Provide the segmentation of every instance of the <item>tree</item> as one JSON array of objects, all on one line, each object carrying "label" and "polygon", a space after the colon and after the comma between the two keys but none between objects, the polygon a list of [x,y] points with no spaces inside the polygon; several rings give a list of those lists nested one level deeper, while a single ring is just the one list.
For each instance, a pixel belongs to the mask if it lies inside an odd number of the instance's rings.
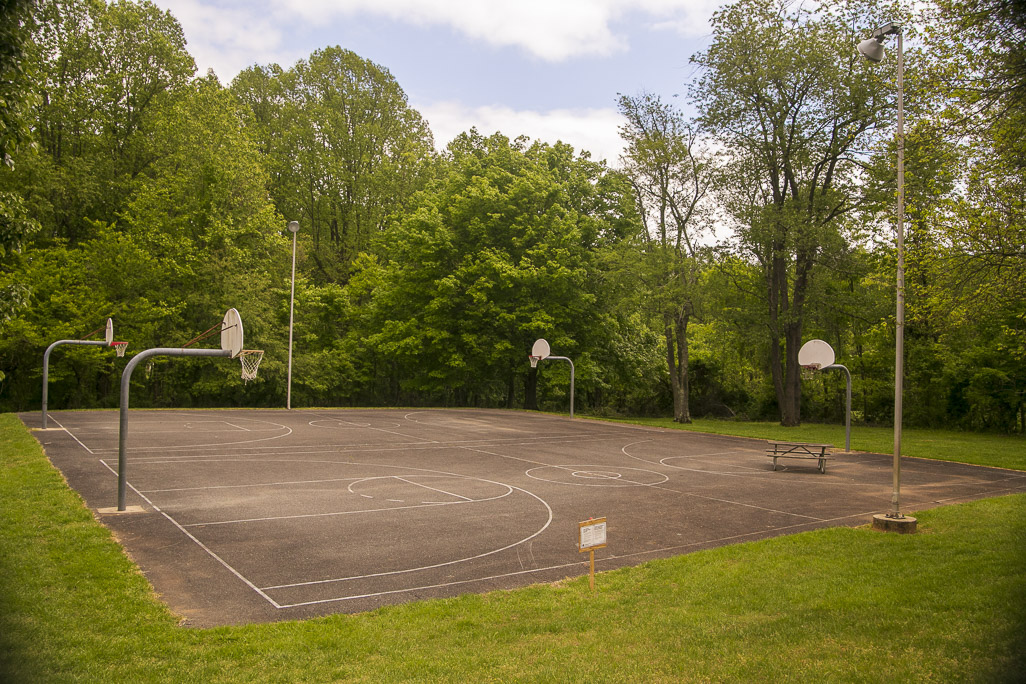
[{"label": "tree", "polygon": [[1022,305],[1022,292],[1026,284],[1026,128],[1026,5],[1020,0],[940,0],[937,11],[928,14],[932,29],[929,34],[931,82],[937,84],[930,113],[950,146],[959,152],[949,167],[955,180],[931,214],[930,238],[933,249],[925,266],[937,283],[929,294],[934,304],[948,311],[964,311],[974,318],[990,312],[1009,321],[1005,328],[1011,337],[1013,354],[1026,361],[1026,312]]},{"label": "tree", "polygon": [[[151,147],[158,158],[132,183],[132,192],[117,228],[150,257],[155,270],[120,275],[124,292],[110,292],[115,301],[139,298],[161,302],[168,310],[161,320],[145,322],[154,336],[139,343],[165,346],[170,339],[183,343],[218,321],[227,309],[235,306],[243,314],[248,348],[268,348],[262,367],[263,377],[273,377],[284,368],[283,322],[280,317],[286,298],[288,242],[283,234],[285,223],[267,197],[268,178],[261,166],[262,158],[249,134],[236,100],[211,77],[194,80],[187,92],[154,123]],[[203,366],[177,367],[167,375],[188,380],[179,383],[192,396],[224,396],[227,387],[237,387],[237,383],[225,383],[225,375],[233,373],[223,363],[216,375],[199,375]],[[266,398],[281,399],[280,385],[258,381],[248,391],[251,401],[256,391],[263,390]]]},{"label": "tree", "polygon": [[681,114],[652,95],[642,95],[635,97],[620,96],[619,109],[628,122],[620,129],[627,146],[623,156],[624,171],[632,181],[641,214],[647,224],[645,248],[651,280],[647,283],[657,315],[661,319],[665,346],[665,356],[671,384],[674,418],[676,422],[690,423],[688,326],[697,311],[700,296],[699,277],[704,260],[699,240],[707,218],[702,206],[710,191],[712,168],[708,159],[697,151],[699,133]]},{"label": "tree", "polygon": [[927,35],[935,53],[949,58],[942,60],[945,80],[936,82],[942,93],[956,96],[966,110],[961,122],[971,126],[992,126],[1009,114],[1026,110],[1026,0],[936,0],[935,5],[924,9],[924,23],[931,28]]},{"label": "tree", "polygon": [[430,131],[421,116],[408,105],[406,95],[388,71],[346,50],[336,47],[319,50],[286,72],[276,65],[250,68],[235,79],[231,89],[251,109],[254,128],[272,176],[271,195],[282,214],[302,221],[309,229],[313,245],[312,255],[320,282],[345,282],[350,265],[360,251],[367,249],[373,236],[384,228],[387,215],[400,210],[419,187],[424,164],[430,159],[433,147]]},{"label": "tree", "polygon": [[862,193],[856,153],[885,118],[888,96],[869,69],[857,60],[853,26],[875,23],[844,0],[822,3],[814,15],[802,7],[775,0],[742,0],[714,14],[712,45],[692,60],[704,70],[690,92],[701,113],[700,122],[724,147],[729,160],[719,188],[723,204],[735,226],[734,248],[738,254],[755,260],[762,271],[769,343],[769,363],[782,424],[797,425],[800,419],[800,381],[797,354],[801,345],[808,298],[816,276],[817,264],[844,247],[844,218],[858,206]]},{"label": "tree", "polygon": [[14,165],[14,156],[18,149],[31,139],[29,110],[33,102],[34,94],[31,89],[31,68],[26,56],[31,36],[31,21],[35,0],[6,0],[0,7],[0,165],[10,167]]},{"label": "tree", "polygon": [[38,4],[31,54],[40,78],[36,86],[38,97],[33,123],[41,154],[21,165],[10,182],[26,197],[29,209],[42,223],[41,239],[69,239],[72,243],[89,238],[92,222],[114,223],[130,190],[130,184],[155,158],[149,148],[149,126],[195,71],[194,62],[186,51],[184,35],[175,18],[150,2],[119,1],[111,4],[81,0],[54,0]]},{"label": "tree", "polygon": [[591,359],[608,339],[610,327],[598,302],[603,286],[597,255],[636,227],[625,186],[607,181],[605,167],[563,145],[529,144],[526,139],[510,140],[499,134],[485,138],[473,131],[458,138],[448,148],[444,172],[414,199],[414,205],[376,240],[376,257],[365,257],[349,286],[356,302],[373,287],[374,295],[360,315],[368,328],[353,333],[365,338],[367,351],[394,364],[396,399],[409,393],[447,403],[512,405],[518,393],[518,380],[523,380],[525,403],[530,406],[537,369],[529,369],[525,359],[535,338],[546,337],[558,353],[574,358],[580,384],[587,386],[597,374]]},{"label": "tree", "polygon": [[[31,217],[20,193],[1,189],[6,183],[4,177],[15,165],[15,156],[28,147],[32,141],[31,124],[31,109],[36,96],[31,86],[33,75],[27,55],[31,36],[33,0],[9,0],[0,5],[0,266],[10,251],[19,249],[26,238],[38,229],[38,222]],[[17,291],[13,288],[0,288],[0,297],[11,303],[17,299]],[[5,313],[0,309],[0,322],[4,321]]]},{"label": "tree", "polygon": [[[284,391],[281,382],[265,382],[284,373],[284,318],[287,323],[288,243],[282,234],[285,224],[267,198],[267,178],[260,166],[262,158],[247,133],[235,100],[212,79],[195,81],[148,126],[154,161],[129,184],[130,193],[116,223],[91,222],[89,239],[30,247],[20,255],[9,277],[29,285],[24,304],[3,326],[0,336],[0,367],[17,371],[2,389],[1,405],[22,408],[39,396],[39,360],[46,345],[60,337],[77,339],[108,317],[115,318],[119,338],[129,340],[134,351],[152,347],[180,346],[219,321],[228,307],[238,307],[245,321],[247,346],[267,350],[259,378],[245,390],[247,403],[281,403]],[[168,363],[160,360],[151,379],[138,373],[134,381],[146,384],[148,392],[137,397],[141,405],[201,405],[232,403],[242,394],[238,368],[222,362]],[[108,354],[62,355],[52,368],[52,382],[68,391],[55,393],[73,406],[110,405],[117,400],[116,375]]]}]

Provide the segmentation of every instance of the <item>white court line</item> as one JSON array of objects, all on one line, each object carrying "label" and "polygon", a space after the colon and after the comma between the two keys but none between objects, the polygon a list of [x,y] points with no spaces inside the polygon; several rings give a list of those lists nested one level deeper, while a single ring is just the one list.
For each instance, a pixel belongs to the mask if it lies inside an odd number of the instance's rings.
[{"label": "white court line", "polygon": [[431,487],[421,483],[412,481],[404,478],[396,476],[395,479],[436,492],[463,499],[466,501],[477,501],[473,499],[437,488]]},{"label": "white court line", "polygon": [[[387,429],[369,426],[365,429],[368,429],[383,432],[387,434],[391,434],[409,439],[416,439],[423,443],[429,444],[432,443],[436,443],[435,440],[419,437],[415,435],[410,435]],[[324,412],[318,412],[316,415],[324,416]]]},{"label": "white court line", "polygon": [[[481,502],[508,496],[513,492],[508,492],[489,498],[478,498],[467,501],[440,501],[429,504],[419,504],[407,506],[395,506],[382,509],[361,509],[357,511],[334,511],[330,513],[302,513],[291,516],[270,516],[266,518],[240,518],[236,520],[216,520],[198,523],[190,523],[182,527],[209,527],[215,525],[230,525],[246,523],[255,523],[272,522],[278,520],[298,520],[304,518],[336,518],[340,516],[353,516],[368,513],[387,513],[393,511],[410,511],[414,509],[429,509],[438,506],[466,506],[470,504],[481,504]],[[402,502],[397,499],[387,499],[398,502]]]},{"label": "white court line", "polygon": [[[427,450],[458,449],[478,450],[472,447],[467,447],[464,442],[476,444],[484,442],[483,446],[536,446],[538,441],[495,444],[498,440],[456,440],[451,442],[423,443],[400,443],[384,446],[376,446],[372,444],[340,445],[321,445],[304,447],[274,446],[244,447],[239,453],[218,452],[205,455],[199,454],[190,454],[174,457],[135,457],[132,462],[149,463],[201,461],[212,459],[229,457],[243,462],[246,456],[257,457],[265,456],[268,451],[289,450],[289,455],[302,455],[421,451]],[[179,447],[144,447],[138,450],[153,452],[178,451],[186,451],[192,448],[187,446]],[[570,441],[575,443],[587,441],[606,441],[614,438],[598,438],[594,440],[584,440],[560,437],[558,441],[545,442],[542,444],[558,444]],[[95,453],[115,453],[115,449],[102,449]],[[210,449],[232,445],[206,445]],[[481,450],[481,453],[498,456],[502,455]],[[526,461],[541,465],[549,465],[541,462]],[[510,456],[501,456],[505,458],[518,458]]]},{"label": "white court line", "polygon": [[[435,589],[506,578],[521,575],[585,565],[588,561],[579,561],[560,565],[518,571],[478,578],[400,589],[356,595],[287,604],[282,604],[280,608],[290,608],[384,596],[388,595]],[[264,587],[268,591],[281,588],[288,588],[295,585],[284,585],[280,587]]]},{"label": "white court line", "polygon": [[[286,604],[281,604],[283,609],[377,597],[405,593],[444,588],[494,580],[500,580],[521,575],[564,569],[570,567],[582,567],[587,561],[575,562],[517,571],[477,578],[370,593]],[[595,559],[597,563],[607,563],[612,561],[712,544],[719,544],[749,537],[809,526],[817,523],[798,523],[796,524],[755,532],[739,534],[711,540],[706,540],[639,552]],[[820,521],[830,523],[868,516],[873,513],[861,513]],[[314,582],[294,585],[282,585],[263,588],[267,591],[319,583]],[[363,579],[374,575],[349,578],[346,579]]]},{"label": "white court line", "polygon": [[[205,422],[217,423],[223,425],[227,425],[238,430],[249,432],[253,432],[254,430],[226,421],[202,421]],[[189,426],[188,422],[186,425]]]},{"label": "white court line", "polygon": [[[182,527],[197,527],[288,520],[296,519],[325,518],[372,513],[397,511],[440,506],[459,505],[466,505],[491,501],[507,497],[512,493],[512,488],[508,485],[503,485],[511,490],[493,497],[463,501],[421,503],[421,504],[371,509],[364,509],[349,511],[338,511],[326,513],[295,514],[291,515],[217,521],[211,521],[186,524]],[[399,502],[399,500],[390,500]]]},{"label": "white court line", "polygon": [[78,437],[67,428],[62,425],[54,418],[50,417],[49,419],[56,424],[63,430],[76,442],[85,449],[88,453],[92,455],[96,455],[96,452],[95,452],[84,444]]},{"label": "white court line", "polygon": [[[159,513],[211,557],[239,579],[247,586],[278,610],[284,607],[269,596],[253,583],[187,530],[172,517],[166,513],[147,497],[135,489],[130,483],[126,485],[151,506],[155,511]],[[117,471],[101,460],[101,463],[116,475]]]},{"label": "white court line", "polygon": [[[574,435],[557,435],[555,436],[496,438],[481,438],[440,442],[435,441],[401,442],[386,445],[376,442],[359,443],[325,444],[302,447],[283,445],[245,447],[252,450],[291,450],[307,448],[317,449],[317,453],[324,450],[398,450],[402,448],[417,447],[426,449],[457,447],[467,444],[525,446],[533,445],[542,439],[554,444],[570,441],[604,441],[615,439],[615,436],[583,439]],[[258,441],[266,441],[288,436],[287,434],[271,438],[219,444],[137,447],[132,451],[181,451],[191,449],[215,449],[238,444],[248,444]],[[96,452],[114,452],[118,449],[103,449]],[[531,440],[515,442],[510,440]],[[145,431],[138,434],[150,434]]]},{"label": "white court line", "polygon": [[[350,477],[348,478],[336,478],[312,480],[290,481],[283,481],[263,483],[236,484],[228,485],[214,485],[195,487],[188,487],[161,489],[137,490],[148,493],[155,493],[197,491],[227,489],[265,487],[270,487],[300,484],[317,484],[366,479],[362,477]],[[180,464],[183,461],[173,461]]]},{"label": "white court line", "polygon": [[262,588],[267,590],[323,585],[379,577],[399,575],[434,569],[480,559],[506,550],[515,547],[536,537],[545,531],[551,523],[553,518],[553,511],[546,501],[529,491],[524,489],[496,482],[488,481],[494,484],[500,484],[528,495],[534,498],[544,505],[548,513],[548,519],[542,527],[529,536],[500,548],[469,557],[420,567],[362,575],[271,586]]},{"label": "white court line", "polygon": [[685,496],[723,503],[738,506],[795,517],[806,518],[814,521],[821,522],[825,520],[817,517],[788,511],[784,511],[751,504],[734,501],[692,493],[686,492],[678,492]]},{"label": "white court line", "polygon": [[669,456],[657,461],[651,461],[629,453],[627,449],[642,443],[651,442],[656,440],[640,440],[640,441],[627,444],[620,450],[623,454],[632,459],[651,465],[662,465],[666,467],[681,471],[729,477],[747,478],[756,473],[761,477],[763,472],[754,468],[743,466],[736,466],[753,471],[752,473],[702,469],[684,467],[665,462],[668,460],[678,458],[697,459],[707,457],[737,454],[752,450],[741,448],[729,451],[685,456]]},{"label": "white court line", "polygon": [[[685,467],[664,462],[667,460],[677,458],[696,458],[736,454],[748,451],[756,452],[756,450],[740,449],[724,452],[719,452],[690,456],[670,456],[655,462],[633,455],[627,451],[628,447],[656,440],[643,440],[625,445],[621,450],[628,457],[650,465],[660,465],[680,471],[711,475],[716,475],[728,477],[765,479],[773,476],[770,471],[760,468],[738,464],[734,466],[748,472],[713,470]],[[811,483],[819,487],[843,487],[847,489],[855,487],[868,488],[874,488],[879,485],[868,482],[864,483],[835,479]],[[839,461],[835,460],[835,464],[840,465],[859,465],[850,461]]]},{"label": "white court line", "polygon": [[[460,446],[456,448],[464,450],[511,460],[514,460],[539,466],[551,466],[551,464],[545,462],[519,457],[487,451],[478,447]],[[526,446],[526,444],[512,444],[510,445],[501,445],[504,446]]]}]

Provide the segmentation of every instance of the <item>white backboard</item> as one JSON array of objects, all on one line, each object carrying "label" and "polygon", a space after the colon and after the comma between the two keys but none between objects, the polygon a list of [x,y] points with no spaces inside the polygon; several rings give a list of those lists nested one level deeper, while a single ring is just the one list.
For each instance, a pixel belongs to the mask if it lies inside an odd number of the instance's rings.
[{"label": "white backboard", "polygon": [[106,323],[105,336],[105,340],[108,345],[114,341],[113,326],[112,318],[108,318]]},{"label": "white backboard", "polygon": [[226,313],[223,319],[221,333],[221,349],[232,351],[232,358],[235,358],[242,351],[244,340],[243,328],[241,318],[238,312],[235,308],[231,308]]},{"label": "white backboard", "polygon": [[549,344],[545,339],[537,339],[532,348],[531,356],[539,357],[543,359],[549,357],[551,352]]},{"label": "white backboard", "polygon": [[805,343],[801,348],[798,355],[798,361],[800,366],[813,366],[821,369],[834,364],[835,360],[835,354],[833,349],[827,342],[817,339],[813,339]]}]

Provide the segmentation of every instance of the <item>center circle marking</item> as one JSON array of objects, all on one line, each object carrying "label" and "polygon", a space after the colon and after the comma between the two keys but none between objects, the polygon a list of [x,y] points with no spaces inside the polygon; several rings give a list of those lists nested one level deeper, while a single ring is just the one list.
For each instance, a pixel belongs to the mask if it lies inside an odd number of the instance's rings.
[{"label": "center circle marking", "polygon": [[611,468],[607,465],[588,464],[586,465],[557,465],[545,466],[529,469],[525,474],[530,478],[558,484],[587,487],[615,487],[654,486],[668,481],[668,476],[658,472],[639,468],[621,467]]}]

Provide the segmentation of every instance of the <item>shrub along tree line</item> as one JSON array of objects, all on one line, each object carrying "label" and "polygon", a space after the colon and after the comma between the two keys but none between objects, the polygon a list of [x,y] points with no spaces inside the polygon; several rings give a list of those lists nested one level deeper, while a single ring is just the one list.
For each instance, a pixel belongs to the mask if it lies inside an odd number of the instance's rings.
[{"label": "shrub along tree line", "polygon": [[[130,350],[182,345],[236,306],[244,318],[248,346],[267,350],[259,379],[243,387],[236,367],[221,360],[155,361],[134,378],[138,406],[284,405],[288,348],[291,220],[299,221],[292,404],[311,405],[455,405],[566,409],[568,366],[526,363],[531,343],[540,336],[575,363],[577,410],[596,413],[771,418],[790,426],[802,420],[842,421],[843,377],[827,372],[802,383],[796,354],[804,340],[825,338],[853,373],[855,421],[885,424],[892,419],[894,350],[894,66],[864,64],[853,46],[884,20],[901,20],[906,37],[908,306],[905,417],[908,424],[1026,432],[1026,339],[1023,134],[1026,118],[1021,0],[939,0],[910,16],[886,1],[826,0],[811,11],[779,0],[739,0],[716,13],[689,92],[694,118],[647,92],[619,96],[625,155],[609,164],[564,144],[469,130],[437,152],[430,129],[388,70],[340,47],[323,48],[290,68],[254,65],[223,86],[213,72],[197,77],[178,21],[149,2],[8,2],[0,18],[3,101],[0,124],[0,410],[29,410],[40,403],[42,350],[53,340],[78,338],[111,317]],[[50,361],[51,408],[115,406],[121,363],[104,349],[66,347]]]}]

